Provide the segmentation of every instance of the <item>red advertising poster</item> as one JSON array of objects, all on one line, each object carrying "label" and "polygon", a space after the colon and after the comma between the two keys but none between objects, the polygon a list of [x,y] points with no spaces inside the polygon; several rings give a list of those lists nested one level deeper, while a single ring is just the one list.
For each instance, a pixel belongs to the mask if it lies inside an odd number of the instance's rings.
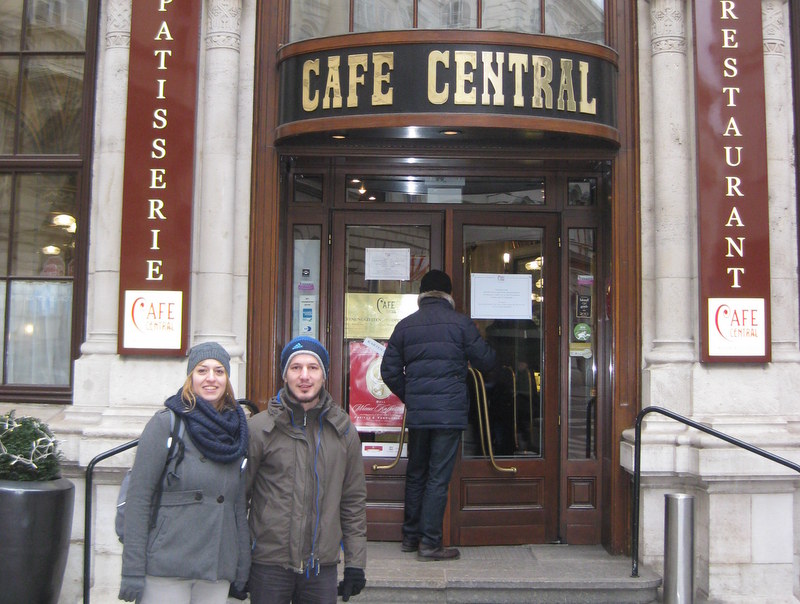
[{"label": "red advertising poster", "polygon": [[382,354],[379,348],[386,346],[373,340],[367,342],[355,341],[349,343],[350,376],[349,385],[349,411],[352,421],[360,432],[399,432],[403,421],[404,405],[388,388],[383,382],[380,375],[380,367]]}]

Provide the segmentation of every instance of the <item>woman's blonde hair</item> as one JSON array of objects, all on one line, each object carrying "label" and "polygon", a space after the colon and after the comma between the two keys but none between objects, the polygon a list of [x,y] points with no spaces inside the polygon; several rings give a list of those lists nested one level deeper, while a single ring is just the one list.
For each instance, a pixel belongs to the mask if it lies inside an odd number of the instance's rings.
[{"label": "woman's blonde hair", "polygon": [[[193,410],[196,405],[196,395],[192,389],[192,375],[195,369],[193,369],[187,376],[181,391],[181,396],[187,411]],[[230,378],[226,371],[226,385],[224,397],[224,402],[221,408],[228,407],[235,408],[237,403],[231,383]]]}]

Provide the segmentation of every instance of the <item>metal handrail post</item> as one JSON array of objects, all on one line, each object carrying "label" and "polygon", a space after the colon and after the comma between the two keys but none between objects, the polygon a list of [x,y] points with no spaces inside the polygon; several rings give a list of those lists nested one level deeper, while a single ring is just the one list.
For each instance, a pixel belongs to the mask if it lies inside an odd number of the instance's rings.
[{"label": "metal handrail post", "polygon": [[93,458],[86,467],[85,492],[85,509],[83,577],[83,604],[90,604],[90,564],[92,543],[91,536],[91,524],[92,508],[93,474],[94,468],[97,463],[134,447],[138,445],[140,440],[136,439],[107,451],[100,454]]},{"label": "metal handrail post", "polygon": [[800,465],[736,438],[702,424],[689,419],[681,415],[661,407],[650,406],[643,409],[638,413],[635,427],[633,505],[631,517],[632,559],[632,577],[638,577],[638,554],[639,500],[641,465],[641,426],[644,416],[652,412],[657,412],[679,422],[708,434],[782,465],[800,473]]}]

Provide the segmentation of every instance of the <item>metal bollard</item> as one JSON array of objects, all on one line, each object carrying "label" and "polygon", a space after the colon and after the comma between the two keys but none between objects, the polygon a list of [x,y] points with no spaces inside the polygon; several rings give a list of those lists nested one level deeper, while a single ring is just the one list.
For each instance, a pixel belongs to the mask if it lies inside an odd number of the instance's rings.
[{"label": "metal bollard", "polygon": [[673,493],[665,495],[665,526],[663,604],[693,604],[694,600],[694,496],[686,494]]}]

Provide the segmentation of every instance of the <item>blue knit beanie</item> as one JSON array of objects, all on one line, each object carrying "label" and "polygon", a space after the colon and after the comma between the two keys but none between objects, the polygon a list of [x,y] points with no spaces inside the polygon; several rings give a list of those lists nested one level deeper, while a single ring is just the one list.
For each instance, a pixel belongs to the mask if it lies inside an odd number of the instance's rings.
[{"label": "blue knit beanie", "polygon": [[290,341],[286,345],[281,353],[280,361],[281,375],[285,380],[286,369],[292,357],[298,354],[309,354],[317,358],[323,370],[323,378],[326,380],[329,368],[329,354],[323,345],[317,339],[307,336],[298,336]]},{"label": "blue knit beanie", "polygon": [[205,342],[196,345],[190,349],[188,356],[187,369],[187,375],[191,373],[197,364],[207,359],[215,359],[223,365],[228,376],[230,376],[230,356],[226,350],[217,342]]}]

